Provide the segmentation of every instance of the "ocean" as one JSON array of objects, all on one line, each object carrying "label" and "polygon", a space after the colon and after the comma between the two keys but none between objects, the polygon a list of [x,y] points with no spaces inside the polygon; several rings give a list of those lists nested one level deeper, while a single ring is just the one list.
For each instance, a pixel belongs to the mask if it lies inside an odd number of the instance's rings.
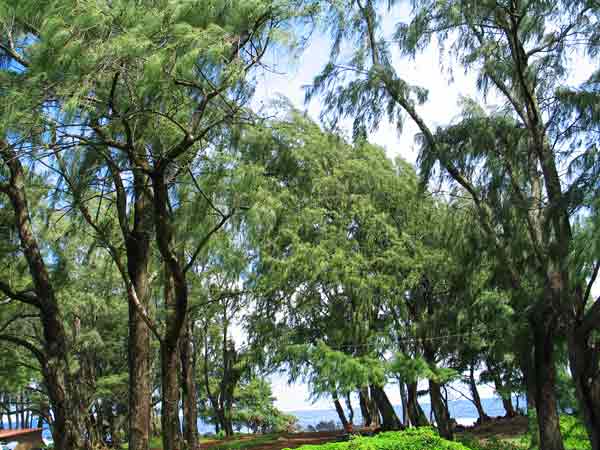
[{"label": "ocean", "polygon": [[[314,427],[320,422],[327,422],[334,421],[341,429],[341,424],[337,412],[333,409],[293,411],[288,412],[298,417],[298,424],[302,429],[306,429],[310,426]],[[477,420],[478,416],[475,406],[468,400],[458,399],[460,400],[449,400],[449,406],[450,414],[460,425],[471,425]],[[504,416],[506,412],[503,407],[501,399],[496,397],[482,399],[483,408],[487,415],[491,417]],[[362,419],[359,408],[355,405],[354,410],[354,423],[361,423]],[[429,403],[419,402],[428,418],[430,417],[431,411],[431,407]],[[395,405],[394,408],[401,419],[402,416],[401,405]],[[523,408],[526,404],[522,397],[519,401],[519,407]],[[513,398],[513,404],[516,405],[516,398]]]}]

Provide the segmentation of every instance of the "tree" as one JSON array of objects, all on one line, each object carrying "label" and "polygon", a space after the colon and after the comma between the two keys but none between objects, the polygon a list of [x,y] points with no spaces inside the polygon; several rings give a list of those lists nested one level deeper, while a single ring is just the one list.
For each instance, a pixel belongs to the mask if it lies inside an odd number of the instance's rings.
[{"label": "tree", "polygon": [[[375,1],[357,0],[350,9],[331,9],[330,22],[336,37],[332,61],[316,79],[309,96],[325,91],[326,111],[335,117],[354,115],[355,130],[376,126],[385,112],[397,123],[405,114],[420,128],[421,168],[426,180],[437,163],[443,177],[472,198],[490,246],[504,263],[513,289],[525,296],[530,280],[524,280],[518,270],[519,256],[512,244],[513,230],[523,230],[525,244],[535,268],[527,273],[535,278],[535,299],[526,313],[531,326],[535,352],[534,361],[535,395],[541,447],[548,450],[563,448],[556,405],[554,344],[562,332],[584,338],[571,348],[578,347],[580,356],[589,350],[590,334],[597,325],[598,303],[586,295],[590,271],[576,280],[572,276],[571,251],[573,244],[573,212],[583,205],[581,193],[591,188],[584,180],[597,179],[593,163],[584,164],[595,151],[593,146],[579,145],[575,136],[583,137],[589,133],[585,115],[562,114],[568,103],[561,100],[561,85],[565,85],[567,74],[565,53],[576,48],[584,50],[593,46],[597,10],[586,2],[565,3],[529,2],[425,2],[418,5],[409,24],[400,24],[395,35],[402,52],[413,56],[436,36],[442,44],[456,36],[453,47],[462,65],[478,72],[478,85],[484,92],[493,88],[504,104],[497,114],[488,114],[468,101],[461,122],[437,132],[428,126],[416,108],[426,100],[426,91],[405,82],[392,66],[388,50],[389,42],[381,37]],[[594,449],[598,443],[593,387],[578,376],[584,365],[574,356],[571,364],[587,426]],[[357,50],[348,64],[337,63],[339,45],[345,38],[357,41]],[[559,174],[564,155],[574,164],[573,182],[562,181]]]}]

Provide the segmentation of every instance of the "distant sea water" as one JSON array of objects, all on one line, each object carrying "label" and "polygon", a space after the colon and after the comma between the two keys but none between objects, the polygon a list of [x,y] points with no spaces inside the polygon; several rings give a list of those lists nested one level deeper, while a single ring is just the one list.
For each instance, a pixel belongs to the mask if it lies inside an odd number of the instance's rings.
[{"label": "distant sea water", "polygon": [[[287,411],[287,413],[296,416],[298,420],[297,424],[299,429],[306,430],[310,426],[315,427],[321,422],[333,422],[341,429],[339,417],[335,409],[329,409]],[[477,420],[478,416],[476,408],[470,401],[462,400],[449,400],[449,408],[451,417],[455,419],[457,423],[466,426],[471,425]],[[500,398],[486,398],[481,401],[487,415],[491,417],[504,416],[505,412]],[[214,425],[198,420],[198,426],[200,434],[214,433]],[[357,404],[354,408],[354,423],[359,424],[363,421]],[[43,438],[47,443],[51,442],[51,435],[47,425],[44,424]],[[527,404],[523,398],[513,398],[513,404],[522,408]],[[430,417],[431,407],[429,403],[420,403],[428,418]],[[400,419],[402,416],[401,405],[397,405],[394,407]]]},{"label": "distant sea water", "polygon": [[[337,424],[341,429],[341,425],[337,411],[333,409],[314,410],[292,411],[287,413],[295,415],[298,419],[298,424],[303,430],[311,426],[315,426],[320,422],[327,422],[332,421]],[[467,426],[474,424],[478,417],[477,410],[471,401],[459,399],[461,400],[449,400],[449,407],[450,414],[459,424]],[[507,413],[503,407],[501,399],[496,397],[482,399],[482,405],[487,415],[493,417],[503,416]],[[358,424],[362,422],[362,416],[358,407],[354,407],[354,423]],[[429,418],[431,414],[431,404],[419,402],[427,417]],[[402,410],[400,405],[393,406],[399,418],[402,418]],[[523,398],[518,399],[519,408],[523,408],[527,405]],[[517,405],[517,398],[513,398],[513,405]],[[345,415],[348,417],[347,410]]]}]

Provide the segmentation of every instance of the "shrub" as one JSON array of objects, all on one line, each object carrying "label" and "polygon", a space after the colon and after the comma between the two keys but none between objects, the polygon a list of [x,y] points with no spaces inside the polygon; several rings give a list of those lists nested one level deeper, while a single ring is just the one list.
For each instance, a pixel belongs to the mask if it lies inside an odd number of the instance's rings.
[{"label": "shrub", "polygon": [[431,427],[424,427],[422,428],[413,428],[400,432],[387,432],[381,433],[374,437],[362,437],[356,436],[345,442],[335,442],[318,445],[306,445],[299,448],[301,450],[471,450],[461,443],[448,441],[441,438]]}]

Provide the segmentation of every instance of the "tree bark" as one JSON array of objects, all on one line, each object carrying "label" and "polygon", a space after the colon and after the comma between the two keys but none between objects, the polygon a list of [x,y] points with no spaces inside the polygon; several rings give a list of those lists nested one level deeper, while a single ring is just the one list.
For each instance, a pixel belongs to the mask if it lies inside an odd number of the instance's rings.
[{"label": "tree bark", "polygon": [[382,430],[401,430],[403,427],[387,395],[382,387],[371,385],[371,394],[373,399],[376,404],[382,419]]},{"label": "tree bark", "polygon": [[[179,335],[174,333],[172,328],[167,333],[167,337],[160,342],[161,363],[161,401],[161,421],[163,441],[163,449],[168,450],[182,450],[181,432],[179,416],[179,402],[180,398],[179,391]],[[172,274],[168,265],[164,264],[165,283],[164,288],[165,307],[167,311],[166,323],[168,327],[172,327],[174,320],[173,315],[177,314],[176,310],[174,285]]]},{"label": "tree bark", "polygon": [[346,393],[345,398],[346,406],[348,410],[349,414],[349,415],[348,419],[350,424],[353,424],[354,420],[354,409],[353,409],[351,400],[350,393]]},{"label": "tree bark", "polygon": [[411,425],[416,427],[427,426],[430,424],[423,410],[418,402],[417,382],[412,382],[407,384],[407,410]]},{"label": "tree bark", "polygon": [[182,397],[184,424],[184,439],[189,450],[197,450],[199,439],[197,424],[198,416],[197,392],[195,380],[195,359],[194,355],[195,349],[192,342],[191,325],[189,322],[186,327],[180,343],[180,347],[182,386]]},{"label": "tree bark", "polygon": [[[18,155],[2,140],[0,146],[0,154],[11,175],[8,184],[2,186],[1,191],[8,196],[12,206],[16,227],[34,286],[35,297],[18,295],[16,300],[32,305],[39,310],[43,333],[43,351],[39,351],[32,345],[28,347],[34,354],[40,363],[55,418],[52,429],[54,445],[57,450],[72,450],[88,448],[90,443],[84,439],[84,427],[77,383],[77,376],[72,374],[70,370],[68,340],[63,324],[59,307],[49,273],[33,231],[26,191],[25,174]],[[27,344],[23,341],[21,345]]]},{"label": "tree bark", "polygon": [[564,450],[564,447],[559,425],[559,418],[556,394],[554,351],[554,331],[557,325],[551,320],[543,320],[539,316],[532,325],[534,333],[535,394],[535,400],[540,441],[540,450]]},{"label": "tree bark", "polygon": [[[148,450],[150,433],[151,395],[150,331],[135,303],[135,299],[129,298],[128,303],[129,325],[128,348],[129,380],[129,449],[134,450]],[[135,207],[134,229],[125,237],[126,243],[128,273],[138,298],[147,311],[149,303],[149,278],[148,269],[150,254],[150,234],[151,226],[149,212],[150,205],[145,193],[144,180],[136,176],[135,187]]]},{"label": "tree bark", "polygon": [[332,393],[332,396],[335,408],[342,425],[343,429],[347,431],[349,423],[346,417],[343,408],[340,402],[336,393]]},{"label": "tree bark", "polygon": [[369,406],[369,401],[368,390],[364,387],[359,388],[359,402],[364,426],[367,427],[371,426],[372,422],[371,412]]},{"label": "tree bark", "polygon": [[179,361],[178,348],[162,343],[161,346],[161,380],[162,388],[161,419],[163,442],[163,448],[166,450],[180,450],[183,448],[180,430],[179,409],[179,381],[178,373]]},{"label": "tree bark", "polygon": [[597,374],[598,366],[598,350],[588,346],[589,334],[580,334],[576,328],[570,331],[568,339],[568,348],[570,365],[579,405],[590,441],[592,450],[600,450],[600,378]]},{"label": "tree bark", "polygon": [[511,392],[507,392],[502,382],[501,377],[497,370],[493,370],[493,376],[494,384],[496,392],[500,397],[504,408],[506,412],[505,417],[516,417],[517,413],[512,403]]},{"label": "tree bark", "polygon": [[449,414],[443,399],[441,389],[441,385],[432,379],[429,379],[429,389],[432,409],[434,414],[438,431],[441,436],[446,439],[451,440],[453,439],[453,432],[451,427]]}]

